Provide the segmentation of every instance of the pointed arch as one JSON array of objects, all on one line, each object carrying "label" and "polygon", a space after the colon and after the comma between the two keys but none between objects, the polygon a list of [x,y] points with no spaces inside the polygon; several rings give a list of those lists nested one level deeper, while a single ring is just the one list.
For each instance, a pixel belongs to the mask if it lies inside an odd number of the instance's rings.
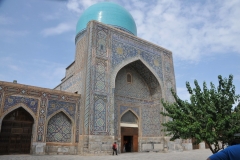
[{"label": "pointed arch", "polygon": [[6,112],[5,111],[4,115],[1,120],[1,128],[0,137],[1,137],[0,141],[1,145],[0,152],[3,153],[9,153],[7,154],[18,153],[20,154],[25,153],[30,153],[31,145],[33,141],[34,137],[34,133],[35,123],[34,125],[35,121],[36,123],[34,113],[31,114],[31,110],[29,109],[28,111],[28,107],[23,104],[17,104]]},{"label": "pointed arch", "polygon": [[135,111],[131,109],[128,109],[126,110],[120,115],[120,119],[121,119],[123,115],[130,111],[131,112],[135,115],[133,116],[136,116],[139,121],[139,116],[138,115]]},{"label": "pointed arch", "polygon": [[[120,127],[138,127],[139,129],[139,124],[140,124],[139,120],[140,120],[138,116],[133,110],[129,109],[127,110],[121,114],[119,121],[120,123]],[[124,117],[124,121],[123,119]]]},{"label": "pointed arch", "polygon": [[48,118],[46,128],[46,142],[54,142],[69,143],[73,141],[74,133],[73,129],[74,123],[73,119],[62,109],[54,113],[50,116]]},{"label": "pointed arch", "polygon": [[57,111],[48,116],[46,121],[47,123],[45,124],[48,124],[49,121],[52,117],[61,112],[63,112],[67,117],[68,118],[70,119],[72,124],[74,125],[75,124],[73,119],[72,118],[69,114],[68,112],[67,112],[62,108]]},{"label": "pointed arch", "polygon": [[[115,68],[112,73],[111,82],[112,89],[113,88],[115,88],[115,80],[118,73],[122,68],[133,62],[140,60],[151,72],[155,77],[160,85],[160,87],[163,87],[163,83],[161,79],[158,76],[155,70],[143,59],[139,56],[135,56],[137,57],[133,57],[126,60],[121,63],[117,66]],[[164,94],[161,95],[164,96]]]},{"label": "pointed arch", "polygon": [[[15,105],[8,109],[8,110],[4,112],[0,119],[0,124],[1,124],[2,124],[2,122],[6,115],[7,115],[11,112],[21,107],[29,113],[32,117],[34,121],[34,125],[36,121],[36,116],[34,112],[27,106],[23,103],[19,103]],[[0,132],[1,130],[1,125],[0,125]]]}]

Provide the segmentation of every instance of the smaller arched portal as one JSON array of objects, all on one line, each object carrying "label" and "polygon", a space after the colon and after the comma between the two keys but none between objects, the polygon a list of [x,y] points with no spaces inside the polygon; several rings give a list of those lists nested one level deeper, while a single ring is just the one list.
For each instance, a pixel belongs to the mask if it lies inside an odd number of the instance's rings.
[{"label": "smaller arched portal", "polygon": [[0,154],[29,154],[30,152],[31,142],[32,132],[32,128],[34,121],[33,117],[24,109],[22,107],[18,107],[20,108],[14,110],[5,116],[2,122],[2,125],[0,135]]},{"label": "smaller arched portal", "polygon": [[138,119],[136,115],[131,111],[129,110],[124,114],[122,115],[121,120],[120,126],[121,128],[121,151],[122,153],[127,152],[138,152]]}]

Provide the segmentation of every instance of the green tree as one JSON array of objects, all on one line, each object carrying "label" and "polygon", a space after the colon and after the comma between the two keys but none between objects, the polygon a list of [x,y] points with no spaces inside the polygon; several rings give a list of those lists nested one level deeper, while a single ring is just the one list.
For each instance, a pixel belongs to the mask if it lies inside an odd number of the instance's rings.
[{"label": "green tree", "polygon": [[233,77],[231,74],[228,79],[226,78],[223,79],[222,76],[218,76],[218,85],[217,89],[211,81],[209,90],[205,82],[203,84],[203,89],[201,89],[196,79],[194,82],[196,88],[191,88],[189,82],[186,82],[186,86],[188,91],[190,95],[190,102],[181,100],[173,90],[172,91],[175,101],[174,103],[169,103],[163,100],[162,102],[166,112],[161,112],[162,115],[166,116],[171,118],[171,120],[163,124],[164,130],[168,135],[172,136],[171,140],[174,140],[180,138],[184,139],[195,138],[197,144],[204,141],[208,144],[211,151],[215,153],[222,149],[234,139],[234,134],[240,131],[239,115],[237,112],[233,112],[233,106],[238,99],[239,99],[239,95],[235,95],[235,87],[233,84]]}]

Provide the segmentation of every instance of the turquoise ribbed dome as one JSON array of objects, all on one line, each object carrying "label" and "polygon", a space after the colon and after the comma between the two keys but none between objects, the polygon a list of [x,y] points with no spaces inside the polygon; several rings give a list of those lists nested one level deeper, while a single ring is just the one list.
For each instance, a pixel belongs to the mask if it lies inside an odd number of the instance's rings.
[{"label": "turquoise ribbed dome", "polygon": [[115,3],[111,2],[101,2],[91,6],[83,12],[78,21],[76,29],[76,35],[87,27],[87,23],[92,20],[95,20],[115,27],[118,28],[122,29],[133,34],[133,35],[137,35],[137,30],[135,22],[133,18],[129,12],[126,9],[119,5]]}]

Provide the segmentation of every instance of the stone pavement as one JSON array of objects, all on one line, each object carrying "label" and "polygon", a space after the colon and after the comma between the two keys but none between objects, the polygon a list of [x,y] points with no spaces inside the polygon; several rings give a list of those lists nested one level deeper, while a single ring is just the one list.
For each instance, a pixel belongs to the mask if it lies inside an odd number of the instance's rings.
[{"label": "stone pavement", "polygon": [[42,156],[22,155],[4,155],[0,156],[0,160],[205,160],[212,154],[210,150],[208,149],[200,149],[196,150],[179,152],[159,153],[151,152],[153,153],[126,153],[120,154],[117,156],[90,156],[68,155],[50,155]]}]

